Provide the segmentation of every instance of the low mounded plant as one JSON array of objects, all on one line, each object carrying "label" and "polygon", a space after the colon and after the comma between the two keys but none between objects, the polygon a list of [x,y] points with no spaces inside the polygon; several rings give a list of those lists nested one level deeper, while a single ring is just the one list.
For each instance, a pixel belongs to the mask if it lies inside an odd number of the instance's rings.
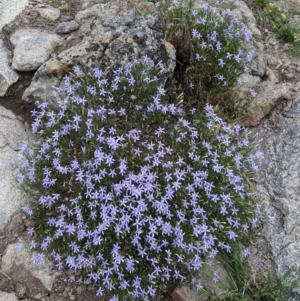
[{"label": "low mounded plant", "polygon": [[256,8],[259,9],[263,9],[267,8],[267,7],[269,4],[269,0],[254,0],[250,1],[251,5]]},{"label": "low mounded plant", "polygon": [[[211,106],[207,105],[204,112],[199,110],[184,111],[180,106],[168,102],[167,94],[164,88],[156,85],[159,75],[163,71],[149,67],[148,58],[144,56],[143,63],[133,61],[114,71],[111,81],[105,77],[103,71],[96,69],[87,78],[65,77],[64,96],[56,109],[51,109],[46,102],[33,112],[35,119],[31,129],[40,138],[32,148],[25,144],[21,152],[27,158],[24,168],[18,168],[18,182],[36,200],[31,206],[22,208],[36,223],[35,228],[27,230],[34,238],[30,244],[31,248],[51,252],[58,268],[69,267],[79,277],[87,277],[98,286],[97,295],[111,295],[111,300],[154,296],[156,289],[163,283],[172,279],[183,280],[188,274],[201,268],[203,256],[209,253],[213,258],[221,248],[230,253],[229,242],[237,240],[260,221],[259,210],[255,208],[252,194],[246,178],[250,176],[249,170],[258,169],[263,155],[259,151],[249,155],[249,141],[241,136],[242,126],[231,126],[218,117]],[[75,73],[80,76],[80,69],[76,68]]]},{"label": "low mounded plant", "polygon": [[273,3],[271,2],[269,2],[265,10],[266,21],[270,24],[273,29],[278,30],[287,22],[287,17],[283,12],[280,7],[273,5]]},{"label": "low mounded plant", "polygon": [[[51,253],[58,269],[69,267],[78,281],[89,280],[97,286],[97,295],[107,297],[111,300],[136,300],[155,295],[156,290],[172,280],[179,282],[189,278],[202,267],[205,255],[215,257],[220,251],[231,252],[230,242],[241,241],[251,228],[257,226],[261,219],[261,211],[249,179],[261,164],[262,152],[254,151],[241,126],[224,122],[209,104],[203,105],[212,93],[220,93],[236,84],[241,84],[239,77],[241,73],[249,71],[247,65],[255,54],[243,52],[242,43],[250,39],[249,31],[236,18],[230,10],[218,13],[216,9],[204,3],[199,12],[192,9],[191,1],[187,2],[187,11],[184,2],[173,1],[170,9],[174,23],[180,16],[180,9],[189,12],[190,19],[185,18],[186,27],[181,23],[165,24],[165,35],[177,48],[183,74],[182,86],[176,91],[158,85],[165,70],[162,62],[154,62],[146,56],[128,61],[125,65],[106,73],[97,67],[87,74],[78,66],[74,68],[74,74],[64,76],[64,84],[58,91],[60,99],[55,107],[44,101],[33,112],[35,119],[31,129],[38,138],[34,145],[24,144],[21,153],[23,164],[17,168],[17,181],[33,199],[33,203],[22,208],[36,224],[27,231],[32,237],[30,248],[41,252],[33,256],[33,261],[43,262],[45,252]],[[195,278],[193,282],[199,290],[202,284]]]},{"label": "low mounded plant", "polygon": [[43,17],[40,15],[38,15],[35,20],[34,24],[32,25],[35,27],[45,27],[49,25],[53,25],[53,23],[50,19]]},{"label": "low mounded plant", "polygon": [[300,23],[298,22],[289,22],[280,27],[278,31],[278,35],[280,39],[284,42],[288,43],[292,43],[296,41],[298,38],[300,31]]},{"label": "low mounded plant", "polygon": [[207,101],[222,106],[223,110],[227,110],[234,107],[234,103],[230,103],[229,94],[223,92],[228,92],[234,87],[241,85],[243,82],[241,76],[244,73],[250,73],[250,65],[255,54],[255,50],[250,44],[252,37],[251,32],[245,24],[239,20],[233,11],[228,8],[224,9],[217,3],[213,6],[205,2],[197,6],[194,1],[163,0],[156,4],[157,7],[161,14],[161,20],[166,40],[176,47],[177,66],[174,73],[173,80],[168,83],[169,92],[175,94],[174,98],[182,93],[185,95],[185,102],[194,107],[203,107]]}]

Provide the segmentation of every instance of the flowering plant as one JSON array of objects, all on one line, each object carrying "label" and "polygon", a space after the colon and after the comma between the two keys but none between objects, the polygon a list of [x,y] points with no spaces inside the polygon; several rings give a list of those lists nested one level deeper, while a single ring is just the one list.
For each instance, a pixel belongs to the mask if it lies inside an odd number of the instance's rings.
[{"label": "flowering plant", "polygon": [[[185,101],[194,107],[201,106],[208,101],[215,104],[220,104],[227,112],[236,106],[236,96],[232,92],[232,88],[241,86],[243,84],[242,73],[251,73],[251,63],[255,55],[255,49],[251,46],[252,34],[248,28],[236,15],[232,10],[221,5],[219,1],[214,1],[216,5],[212,5],[206,2],[199,4],[192,0],[165,0],[155,4],[161,13],[161,20],[166,39],[176,47],[178,65],[174,72],[173,81],[168,84],[168,89],[172,88],[178,94],[183,93],[185,96]],[[251,89],[249,92],[251,96],[255,96],[255,91]]]},{"label": "flowering plant", "polygon": [[[18,182],[36,199],[32,205],[22,208],[35,222],[35,227],[27,230],[32,237],[30,247],[44,252],[50,251],[59,269],[67,266],[79,277],[88,277],[97,287],[97,295],[105,294],[113,300],[137,299],[155,295],[156,289],[163,283],[173,279],[180,281],[202,267],[205,254],[215,257],[221,248],[230,253],[230,242],[237,240],[253,226],[257,225],[260,219],[259,208],[254,206],[253,198],[246,180],[252,170],[260,167],[262,156],[260,152],[249,154],[249,141],[243,135],[243,128],[238,125],[229,125],[216,115],[212,106],[207,105],[204,110],[191,109],[187,110],[177,104],[170,102],[165,89],[157,84],[160,74],[164,72],[161,62],[152,68],[148,57],[134,59],[112,72],[109,80],[101,69],[95,68],[92,73],[84,77],[79,67],[74,68],[75,75],[65,76],[58,107],[51,109],[47,102],[40,104],[38,109],[33,111],[35,118],[31,129],[39,138],[33,147],[25,143],[22,149],[23,166],[17,169]],[[42,257],[34,256],[35,261]]]}]

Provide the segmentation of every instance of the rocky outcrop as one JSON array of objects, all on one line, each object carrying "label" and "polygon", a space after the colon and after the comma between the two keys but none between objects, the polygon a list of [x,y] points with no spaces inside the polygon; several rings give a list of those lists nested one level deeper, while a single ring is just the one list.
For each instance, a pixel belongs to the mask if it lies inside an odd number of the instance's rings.
[{"label": "rocky outcrop", "polygon": [[107,71],[123,64],[132,56],[141,57],[146,55],[154,61],[162,61],[167,72],[162,76],[161,81],[164,83],[175,68],[175,51],[173,47],[165,42],[159,20],[157,15],[149,15],[145,18],[138,16],[131,11],[127,11],[120,14],[117,9],[111,8],[105,4],[100,4],[96,7],[101,7],[101,10],[93,10],[98,14],[96,19],[90,25],[91,29],[84,38],[81,43],[61,53],[55,58],[51,59],[41,66],[35,74],[30,85],[24,92],[23,98],[26,102],[43,101],[47,98],[50,103],[55,101],[55,97],[52,92],[54,87],[58,87],[64,74],[72,69],[73,66],[78,65],[87,71],[93,67],[100,67]]},{"label": "rocky outcrop", "polygon": [[[261,150],[264,154],[265,160],[264,166],[260,170],[260,175],[259,180],[262,187],[262,196],[266,205],[270,207],[271,214],[274,218],[274,223],[266,223],[261,237],[252,247],[252,254],[250,257],[249,262],[252,269],[251,273],[257,276],[263,273],[269,269],[277,271],[281,276],[290,271],[300,271],[300,205],[299,200],[300,178],[299,174],[300,166],[300,154],[299,150],[300,140],[300,95],[298,92],[294,107],[289,110],[290,118],[285,118],[277,128],[272,130],[265,127],[259,127],[256,131],[259,140],[261,138]],[[298,294],[300,291],[300,287],[298,287]]]},{"label": "rocky outcrop", "polygon": [[59,34],[67,34],[76,30],[79,29],[80,25],[79,23],[74,20],[72,20],[68,22],[64,22],[60,24],[59,24],[56,30],[56,33]]}]

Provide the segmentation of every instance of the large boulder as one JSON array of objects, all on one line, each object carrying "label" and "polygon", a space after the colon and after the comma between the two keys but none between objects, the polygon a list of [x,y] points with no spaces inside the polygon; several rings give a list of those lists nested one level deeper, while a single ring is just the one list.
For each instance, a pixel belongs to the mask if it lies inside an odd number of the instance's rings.
[{"label": "large boulder", "polygon": [[55,58],[50,59],[39,68],[35,74],[31,84],[25,91],[22,98],[29,103],[36,101],[44,101],[46,98],[50,103],[55,101],[55,97],[53,94],[53,87],[58,87],[64,74],[72,69],[73,65],[78,65],[88,72],[91,67],[99,67],[106,71],[110,70],[123,64],[132,56],[140,57],[147,55],[154,62],[161,61],[165,67],[166,73],[161,76],[161,83],[165,83],[168,77],[173,71],[175,67],[175,49],[169,43],[165,42],[158,15],[152,14],[142,18],[131,11],[119,12],[117,8],[112,8],[105,4],[98,4],[94,11],[98,14],[96,18],[90,25],[90,30],[79,44],[61,53]]},{"label": "large boulder", "polygon": [[[256,129],[261,150],[264,154],[265,160],[264,166],[260,169],[258,181],[261,185],[262,198],[270,210],[270,214],[273,218],[273,222],[267,222],[262,230],[260,239],[256,241],[252,247],[252,253],[249,259],[249,264],[251,268],[250,274],[258,276],[263,274],[270,269],[282,276],[291,271],[295,271],[299,276],[300,266],[300,242],[299,238],[300,228],[300,204],[299,200],[300,182],[300,154],[299,150],[300,140],[300,121],[299,117],[300,107],[300,94],[298,94],[294,107],[289,110],[290,118],[285,118],[276,129],[268,129],[268,127],[261,126]],[[298,285],[298,294],[300,291],[300,285]]]}]

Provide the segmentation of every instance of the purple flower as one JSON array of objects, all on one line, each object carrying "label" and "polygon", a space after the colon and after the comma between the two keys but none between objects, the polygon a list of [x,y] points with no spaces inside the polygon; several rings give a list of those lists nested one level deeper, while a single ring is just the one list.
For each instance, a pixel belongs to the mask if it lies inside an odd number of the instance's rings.
[{"label": "purple flower", "polygon": [[248,248],[245,248],[243,252],[245,258],[246,257],[247,257],[251,254]]},{"label": "purple flower", "polygon": [[231,230],[228,232],[229,238],[230,240],[234,240],[235,241],[238,236],[236,233]]},{"label": "purple flower", "polygon": [[219,276],[215,273],[214,272],[213,281],[214,283],[218,283],[219,281]]},{"label": "purple flower", "polygon": [[225,61],[224,63],[223,59],[218,59],[219,64],[218,65],[222,67],[226,66],[225,65]]},{"label": "purple flower", "polygon": [[72,223],[73,224],[69,224],[65,226],[66,230],[66,233],[70,234],[68,235],[73,235],[75,232],[76,228],[74,224]]}]

